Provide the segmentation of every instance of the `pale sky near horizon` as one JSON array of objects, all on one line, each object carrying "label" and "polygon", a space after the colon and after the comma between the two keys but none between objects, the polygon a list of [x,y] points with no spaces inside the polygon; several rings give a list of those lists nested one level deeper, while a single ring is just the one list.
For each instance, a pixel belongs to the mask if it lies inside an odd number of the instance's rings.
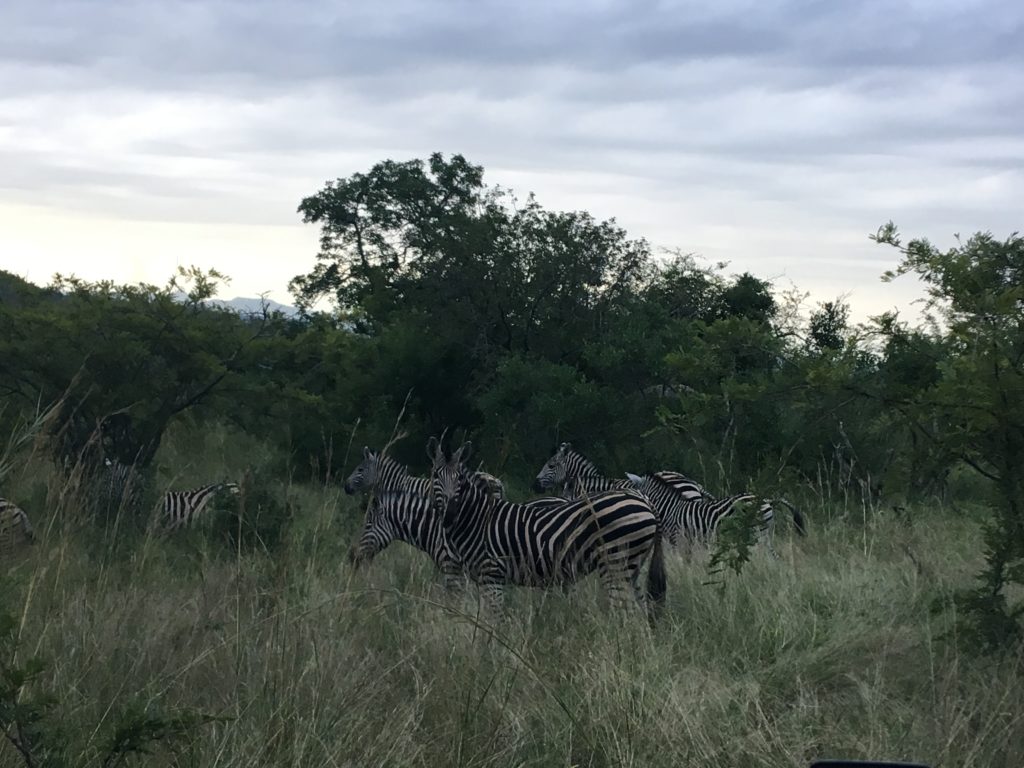
[{"label": "pale sky near horizon", "polygon": [[313,266],[319,232],[301,222],[295,206],[329,179],[367,170],[377,161],[458,152],[486,168],[485,179],[555,209],[585,209],[660,247],[675,248],[812,293],[812,301],[847,295],[856,318],[907,305],[920,291],[911,278],[884,285],[878,276],[897,262],[896,252],[871,243],[866,236],[891,217],[904,231],[949,246],[954,234],[988,230],[1003,238],[1019,227],[1024,184],[1024,5],[1007,0],[966,1],[676,3],[616,0],[589,3],[480,1],[363,3],[206,0],[131,3],[126,0],[7,0],[0,9],[0,267],[44,284],[56,272],[127,281],[162,282],[179,264],[215,267],[233,277],[222,297],[263,293],[288,304],[287,280]]}]

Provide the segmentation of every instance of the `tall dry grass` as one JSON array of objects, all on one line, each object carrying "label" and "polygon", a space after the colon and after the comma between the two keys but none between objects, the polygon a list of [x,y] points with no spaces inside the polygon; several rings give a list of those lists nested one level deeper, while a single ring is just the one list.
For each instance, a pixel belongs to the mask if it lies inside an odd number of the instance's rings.
[{"label": "tall dry grass", "polygon": [[[264,477],[276,472],[300,511],[282,548],[272,554],[229,550],[197,533],[170,538],[147,531],[121,546],[97,545],[98,532],[80,523],[58,476],[36,455],[9,475],[7,493],[30,504],[41,543],[16,561],[5,563],[4,604],[20,621],[18,655],[39,655],[48,665],[37,686],[58,696],[45,724],[72,764],[96,764],[96,744],[126,706],[164,712],[199,710],[220,716],[135,764],[207,766],[293,765],[298,766],[804,766],[819,756],[916,759],[936,765],[987,768],[1019,766],[1024,752],[1024,694],[1020,655],[982,661],[949,637],[951,590],[968,583],[980,563],[975,521],[935,508],[916,508],[908,518],[873,508],[811,505],[809,537],[800,541],[781,533],[778,562],[759,553],[741,575],[709,587],[704,558],[670,557],[668,607],[655,630],[612,615],[594,582],[566,594],[513,590],[509,623],[493,635],[476,620],[475,589],[454,602],[444,594],[426,556],[396,544],[365,571],[351,573],[344,555],[362,519],[360,509],[337,488],[290,483],[287,462],[254,442],[217,430],[200,435],[185,429],[169,437],[157,483],[188,485],[232,475],[248,466]],[[3,742],[0,766],[22,765],[21,756]]]}]

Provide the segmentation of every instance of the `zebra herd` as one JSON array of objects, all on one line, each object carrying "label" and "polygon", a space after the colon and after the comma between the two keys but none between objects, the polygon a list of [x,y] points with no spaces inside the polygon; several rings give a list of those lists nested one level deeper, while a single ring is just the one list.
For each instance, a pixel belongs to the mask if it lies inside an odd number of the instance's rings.
[{"label": "zebra herd", "polygon": [[[721,522],[741,504],[757,500],[751,493],[714,500],[701,485],[679,473],[667,471],[621,479],[604,477],[587,458],[564,442],[536,475],[534,489],[557,494],[520,503],[507,500],[501,480],[467,466],[472,446],[467,442],[448,458],[434,437],[426,445],[432,469],[429,477],[412,477],[406,467],[384,453],[364,447],[363,458],[343,485],[347,494],[368,493],[371,500],[358,542],[350,551],[350,561],[358,568],[397,539],[424,551],[441,571],[446,588],[452,589],[464,574],[477,583],[490,613],[500,615],[504,585],[565,586],[595,571],[614,603],[622,604],[630,593],[639,604],[655,609],[665,597],[664,540],[674,547],[711,540]],[[771,501],[763,500],[759,508],[759,537],[771,555],[777,557],[772,544],[774,513]],[[783,501],[793,514],[797,533],[805,533],[800,512]],[[647,585],[641,590],[641,567],[649,561]]]},{"label": "zebra herd", "polygon": [[[368,493],[371,498],[360,537],[349,553],[350,562],[357,567],[371,560],[393,541],[402,541],[428,554],[441,573],[445,587],[455,591],[465,575],[478,584],[489,611],[500,615],[504,586],[565,587],[595,572],[615,603],[624,604],[630,597],[652,610],[665,599],[664,545],[689,551],[693,542],[709,542],[722,522],[742,504],[757,501],[753,494],[739,494],[716,500],[699,483],[678,472],[666,470],[621,478],[604,477],[595,465],[569,443],[562,443],[537,474],[533,489],[550,494],[519,503],[509,500],[500,479],[468,466],[472,448],[468,442],[447,457],[436,437],[426,444],[431,466],[429,477],[414,477],[404,465],[384,453],[364,447],[362,460],[343,484],[346,494]],[[161,526],[170,531],[192,525],[219,492],[240,493],[237,483],[221,482],[182,491],[168,491],[162,498]],[[17,543],[31,542],[35,535],[23,509],[0,498],[0,544],[6,557]],[[137,493],[138,473],[130,466],[106,460],[104,482],[111,497],[122,500]],[[771,500],[760,500],[758,536],[771,556],[777,557],[773,547],[774,510]],[[797,533],[804,534],[803,519],[798,510],[779,499],[792,512]],[[648,564],[647,584],[641,588],[641,569]]]}]

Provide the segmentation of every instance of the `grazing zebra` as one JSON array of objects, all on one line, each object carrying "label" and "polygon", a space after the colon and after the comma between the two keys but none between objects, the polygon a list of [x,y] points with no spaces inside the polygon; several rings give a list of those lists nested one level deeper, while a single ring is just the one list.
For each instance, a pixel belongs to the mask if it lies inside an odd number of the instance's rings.
[{"label": "grazing zebra", "polygon": [[[475,477],[463,466],[471,447],[467,442],[447,460],[435,442],[432,477],[433,508],[442,515],[447,540],[469,575],[480,586],[492,616],[501,616],[504,584],[542,587],[565,586],[596,570],[613,603],[625,603],[630,590],[641,606],[647,599],[659,605],[666,595],[662,539],[657,518],[646,499],[636,491],[615,491],[597,494],[587,499],[540,508],[493,499],[484,483]],[[651,560],[645,596],[640,589],[640,568],[649,555]]]},{"label": "grazing zebra", "polygon": [[[674,477],[664,478],[665,474],[672,475],[676,473],[657,473],[648,477],[644,487],[651,497],[664,500],[663,511],[663,527],[671,545],[676,547],[683,541],[709,543],[722,521],[736,509],[739,504],[757,501],[757,497],[751,494],[738,494],[719,500],[706,495],[702,498],[685,499],[679,489],[680,484]],[[772,543],[774,528],[774,510],[770,500],[762,499],[758,512],[759,516],[758,535],[772,557],[778,557]],[[793,513],[795,527],[799,535],[805,534],[803,517],[800,512],[787,502],[781,500]]]},{"label": "grazing zebra", "polygon": [[240,491],[238,484],[231,482],[222,482],[182,491],[169,491],[163,496],[162,512],[162,520],[167,529],[173,530],[178,528],[191,526],[216,494],[224,490],[237,495]]},{"label": "grazing zebra", "polygon": [[[430,494],[430,478],[411,476],[406,466],[382,452],[374,452],[367,446],[363,446],[363,460],[353,471],[344,483],[344,491],[349,495],[371,491],[375,494],[387,491],[405,491],[427,498]],[[487,473],[476,473],[486,481],[493,495],[501,500],[506,497],[503,483],[497,478]],[[431,437],[431,446],[437,440]]]},{"label": "grazing zebra", "polygon": [[6,560],[27,544],[35,543],[35,534],[26,513],[13,502],[0,497],[0,559]]},{"label": "grazing zebra", "polygon": [[441,518],[434,511],[429,497],[410,491],[385,490],[374,495],[357,545],[350,550],[349,561],[356,568],[370,561],[394,541],[401,541],[426,553],[433,561],[442,574],[444,586],[450,591],[456,588],[462,570],[446,539]]}]

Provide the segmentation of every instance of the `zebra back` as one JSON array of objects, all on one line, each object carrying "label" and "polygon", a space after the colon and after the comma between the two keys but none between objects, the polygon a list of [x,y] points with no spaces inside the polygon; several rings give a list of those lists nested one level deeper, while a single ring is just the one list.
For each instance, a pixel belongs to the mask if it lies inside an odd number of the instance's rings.
[{"label": "zebra back", "polygon": [[702,485],[678,472],[663,470],[650,475],[654,478],[670,487],[682,496],[685,500],[690,501],[702,499],[709,499],[713,498],[707,493]]},{"label": "zebra back", "polygon": [[163,497],[163,521],[165,526],[170,529],[191,526],[218,492],[227,490],[234,494],[239,493],[239,486],[232,482],[221,482],[186,490],[178,491],[168,491]]},{"label": "zebra back", "polygon": [[533,507],[492,498],[484,482],[449,464],[442,472],[435,467],[434,508],[443,513],[445,532],[457,556],[474,580],[491,585],[510,583],[535,586],[570,583],[592,571],[624,568],[631,574],[650,550],[657,535],[658,523],[652,508],[640,492],[624,490],[599,493],[587,499]]}]

